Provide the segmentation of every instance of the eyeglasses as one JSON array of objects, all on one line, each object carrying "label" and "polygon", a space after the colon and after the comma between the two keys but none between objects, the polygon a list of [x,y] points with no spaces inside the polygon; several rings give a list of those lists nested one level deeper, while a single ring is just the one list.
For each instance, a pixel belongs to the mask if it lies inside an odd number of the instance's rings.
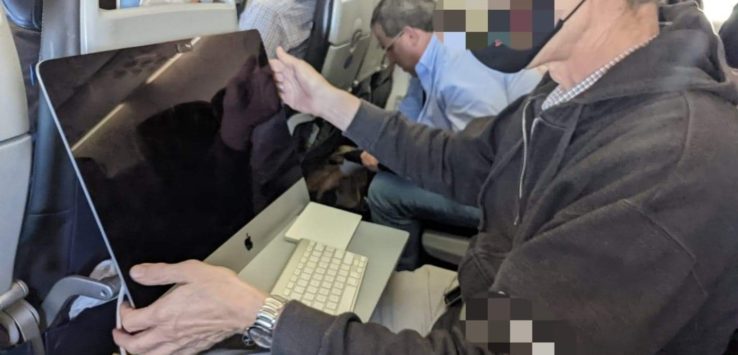
[{"label": "eyeglasses", "polygon": [[396,42],[403,36],[405,32],[403,29],[402,31],[392,38],[386,47],[383,48],[384,52],[384,57],[383,55],[382,63],[386,63],[387,57],[388,52],[391,51]]}]

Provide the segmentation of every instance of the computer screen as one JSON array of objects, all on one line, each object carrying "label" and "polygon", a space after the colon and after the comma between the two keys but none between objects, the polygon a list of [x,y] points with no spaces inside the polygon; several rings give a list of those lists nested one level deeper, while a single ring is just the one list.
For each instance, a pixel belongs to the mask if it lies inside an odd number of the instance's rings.
[{"label": "computer screen", "polygon": [[301,178],[301,170],[286,123],[285,112],[274,85],[261,39],[257,31],[247,31],[57,59],[40,63],[38,71],[66,144],[114,258],[121,270],[132,301],[139,307],[148,305],[166,291],[166,287],[144,287],[131,282],[128,272],[132,266],[144,262],[178,262],[190,259],[204,259]]}]

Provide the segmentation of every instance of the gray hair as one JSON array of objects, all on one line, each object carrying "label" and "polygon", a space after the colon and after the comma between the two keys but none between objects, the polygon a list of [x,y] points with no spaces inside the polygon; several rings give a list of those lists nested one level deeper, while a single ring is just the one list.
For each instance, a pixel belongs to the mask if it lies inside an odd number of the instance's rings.
[{"label": "gray hair", "polygon": [[416,28],[428,32],[433,32],[433,18],[436,5],[435,0],[381,0],[374,10],[371,21],[372,26],[379,24],[387,37],[392,37],[397,36],[405,26]]}]

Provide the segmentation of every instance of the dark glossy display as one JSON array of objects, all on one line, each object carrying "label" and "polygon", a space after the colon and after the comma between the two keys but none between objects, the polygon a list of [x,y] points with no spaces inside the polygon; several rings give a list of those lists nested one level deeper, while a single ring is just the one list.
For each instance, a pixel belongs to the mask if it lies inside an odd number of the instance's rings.
[{"label": "dark glossy display", "polygon": [[143,262],[177,262],[189,259],[204,259],[297,181],[301,176],[299,166],[260,38],[255,30],[52,60],[41,64],[39,71],[60,126],[113,253],[125,276],[130,293],[137,307],[149,305],[167,289],[136,286],[126,274],[133,265]]}]

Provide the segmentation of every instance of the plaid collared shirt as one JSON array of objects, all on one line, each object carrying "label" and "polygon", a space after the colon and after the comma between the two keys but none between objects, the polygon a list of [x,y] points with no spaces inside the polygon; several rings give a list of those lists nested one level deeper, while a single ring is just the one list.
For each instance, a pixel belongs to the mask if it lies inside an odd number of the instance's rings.
[{"label": "plaid collared shirt", "polygon": [[649,44],[655,37],[653,37],[643,43],[631,48],[608,63],[604,66],[594,72],[589,76],[566,92],[560,85],[550,93],[542,105],[542,110],[545,111],[556,106],[570,101],[593,86],[597,82],[613,67],[637,50]]},{"label": "plaid collared shirt", "polygon": [[271,58],[276,57],[276,49],[280,46],[295,56],[302,58],[306,49],[306,45],[312,29],[315,10],[316,0],[249,0],[239,22],[240,30],[256,29],[260,32],[267,54]]}]

